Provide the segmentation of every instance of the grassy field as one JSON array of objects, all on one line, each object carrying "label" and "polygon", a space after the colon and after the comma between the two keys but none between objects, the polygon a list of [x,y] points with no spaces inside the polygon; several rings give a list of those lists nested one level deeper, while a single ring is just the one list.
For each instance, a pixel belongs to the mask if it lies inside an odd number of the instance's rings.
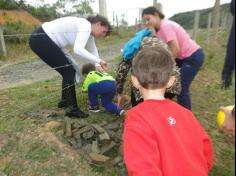
[{"label": "grassy field", "polygon": [[[60,80],[56,79],[35,83],[31,85],[16,88],[1,90],[0,94],[0,172],[10,176],[37,176],[41,175],[78,176],[94,176],[99,175],[116,176],[120,175],[119,169],[107,167],[97,167],[89,166],[81,156],[66,143],[63,132],[63,123],[64,119],[63,112],[55,107],[60,97]],[[205,31],[199,33],[198,42],[204,47],[206,55],[206,59],[203,67],[193,83],[192,86],[193,111],[198,119],[206,129],[212,139],[214,144],[215,156],[214,167],[209,176],[235,176],[235,149],[234,151],[235,142],[234,137],[226,135],[218,131],[215,120],[218,109],[221,105],[230,105],[235,104],[235,78],[232,87],[228,90],[222,90],[220,79],[221,71],[224,60],[226,39],[227,33],[224,31],[219,32],[218,39],[206,46],[205,43]],[[87,121],[92,122],[110,121],[117,120],[121,121],[124,119],[117,119],[106,112],[105,113],[92,114]],[[86,94],[81,94],[78,87],[77,93],[79,105],[87,112],[87,99]],[[112,37],[106,41],[99,41],[101,46],[111,42],[119,42],[121,39]],[[56,118],[47,116],[50,112],[55,112],[58,114]]]}]

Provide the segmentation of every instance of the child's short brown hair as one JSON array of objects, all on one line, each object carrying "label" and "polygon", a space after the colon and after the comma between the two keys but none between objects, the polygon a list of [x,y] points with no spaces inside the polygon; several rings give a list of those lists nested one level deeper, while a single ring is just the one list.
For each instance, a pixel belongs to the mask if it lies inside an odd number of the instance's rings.
[{"label": "child's short brown hair", "polygon": [[97,70],[95,69],[95,65],[90,63],[87,64],[83,65],[82,68],[81,73],[82,71],[82,75],[87,75],[89,72]]},{"label": "child's short brown hair", "polygon": [[168,50],[162,47],[158,46],[159,47],[147,47],[140,51],[137,55],[133,60],[132,65],[132,73],[138,80],[141,86],[147,89],[152,89],[163,88],[168,82],[172,74],[174,63],[174,62],[170,53]]}]

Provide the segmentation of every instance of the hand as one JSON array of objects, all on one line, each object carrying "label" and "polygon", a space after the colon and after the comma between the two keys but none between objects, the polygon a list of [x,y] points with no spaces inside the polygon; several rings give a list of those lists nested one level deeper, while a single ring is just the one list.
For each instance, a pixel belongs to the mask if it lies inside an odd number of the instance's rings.
[{"label": "hand", "polygon": [[121,105],[122,94],[118,94],[117,97],[117,106],[120,108],[122,108]]},{"label": "hand", "polygon": [[99,64],[100,64],[104,71],[107,71],[108,67],[108,65],[106,61],[102,60],[101,60]]},{"label": "hand", "polygon": [[228,134],[234,135],[235,133],[235,118],[233,117],[232,110],[228,109],[224,107],[219,108],[225,113],[225,120],[220,129],[222,131]]},{"label": "hand", "polygon": [[222,85],[222,89],[228,89],[232,84],[232,75],[231,74],[227,74],[223,73],[222,76],[222,82],[223,80]]},{"label": "hand", "polygon": [[123,109],[126,104],[130,101],[130,96],[126,95],[118,94],[117,97],[117,106],[122,109]]},{"label": "hand", "polygon": [[96,71],[101,72],[105,72],[105,71],[102,66],[98,65],[100,66],[96,66]]}]

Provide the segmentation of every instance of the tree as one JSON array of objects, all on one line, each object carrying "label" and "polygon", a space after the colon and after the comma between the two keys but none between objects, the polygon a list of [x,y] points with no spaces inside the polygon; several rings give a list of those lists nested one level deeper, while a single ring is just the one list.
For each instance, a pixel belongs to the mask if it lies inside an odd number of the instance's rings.
[{"label": "tree", "polygon": [[18,9],[19,8],[15,0],[0,0],[0,9],[10,10],[14,9]]},{"label": "tree", "polygon": [[75,5],[76,12],[80,15],[84,16],[89,14],[93,14],[93,10],[90,5],[90,3],[94,2],[94,0],[82,0],[76,7]]},{"label": "tree", "polygon": [[31,8],[29,9],[28,7],[27,12],[28,10],[31,14],[39,19],[44,22],[45,21],[50,21],[56,18],[57,18],[57,13],[55,7],[46,5],[42,5],[44,6],[41,6],[37,8]]},{"label": "tree", "polygon": [[[90,3],[94,2],[94,0],[79,0],[81,1],[75,0],[59,0],[55,3],[54,7],[56,7],[58,12],[64,15],[75,13],[77,13],[81,15],[92,14],[93,12],[92,7],[91,9]],[[70,6],[70,8],[66,8],[69,6]]]},{"label": "tree", "polygon": [[220,0],[215,0],[215,4],[213,8],[213,14],[212,27],[215,29],[219,28],[220,18]]}]

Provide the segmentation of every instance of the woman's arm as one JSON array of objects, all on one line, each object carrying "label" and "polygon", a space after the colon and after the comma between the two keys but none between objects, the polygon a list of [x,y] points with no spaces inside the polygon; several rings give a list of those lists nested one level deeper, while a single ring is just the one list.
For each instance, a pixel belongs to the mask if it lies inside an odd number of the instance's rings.
[{"label": "woman's arm", "polygon": [[178,58],[178,57],[180,53],[180,47],[178,41],[175,39],[170,41],[169,40],[168,45],[170,50],[172,54],[173,58]]},{"label": "woman's arm", "polygon": [[74,49],[74,53],[75,53],[81,57],[89,60],[94,63],[100,64],[101,60],[97,54],[96,55],[96,51],[95,51],[92,53],[85,49],[86,46],[89,40],[91,32],[91,30],[89,31],[84,31],[78,32],[75,40]]},{"label": "woman's arm", "polygon": [[[86,47],[88,51],[99,58],[100,58],[99,55],[98,50],[95,43],[94,37],[90,36],[87,43]],[[97,71],[102,72],[107,70],[107,62],[103,61],[105,60],[100,60],[100,62],[99,63],[95,63],[96,69]]]}]

